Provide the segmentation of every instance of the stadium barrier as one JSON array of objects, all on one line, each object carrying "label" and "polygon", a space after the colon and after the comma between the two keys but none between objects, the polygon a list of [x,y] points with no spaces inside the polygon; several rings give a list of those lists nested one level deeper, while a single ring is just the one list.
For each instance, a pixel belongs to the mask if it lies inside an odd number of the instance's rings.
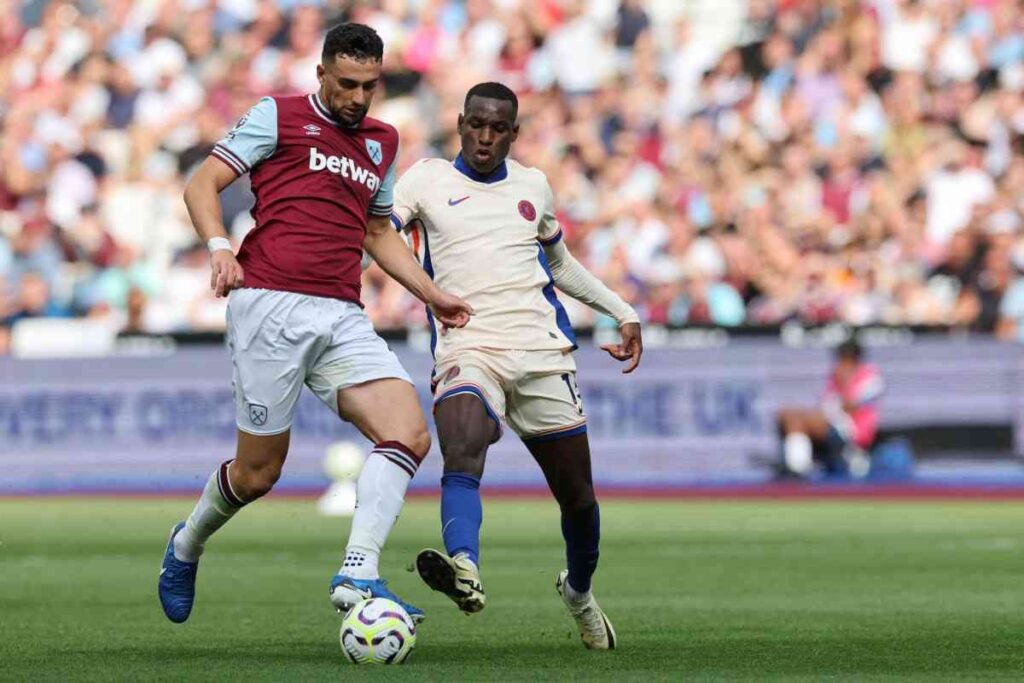
[{"label": "stadium barrier", "polygon": [[[100,491],[160,492],[199,489],[213,466],[233,453],[234,411],[228,354],[221,346],[149,347],[145,354],[83,359],[0,359],[0,493]],[[638,373],[623,377],[619,365],[590,345],[576,352],[598,483],[610,487],[678,487],[699,484],[731,484],[766,480],[770,473],[751,456],[769,457],[776,448],[774,413],[782,405],[814,405],[832,360],[827,348],[789,348],[777,340],[735,338],[725,344],[693,349],[663,347],[649,350]],[[1024,412],[1018,388],[1024,364],[1024,349],[982,338],[924,339],[911,344],[874,347],[869,357],[880,366],[889,387],[882,406],[884,431],[914,439],[918,457],[1012,457],[1023,452],[1019,438]],[[320,489],[328,484],[321,464],[328,445],[340,441],[364,442],[351,426],[339,421],[308,392],[303,392],[295,417],[292,447],[281,489]],[[543,487],[543,478],[521,444],[509,432],[492,449],[487,468],[487,487]],[[395,342],[393,346],[416,381],[424,407],[429,408],[428,381],[431,365],[429,354]],[[418,489],[436,488],[442,464],[436,446],[413,484]]]}]

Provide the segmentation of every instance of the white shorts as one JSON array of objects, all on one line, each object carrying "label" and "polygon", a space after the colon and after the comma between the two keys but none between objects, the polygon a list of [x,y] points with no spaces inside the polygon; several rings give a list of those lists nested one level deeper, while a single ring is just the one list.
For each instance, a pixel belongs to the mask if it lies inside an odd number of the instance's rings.
[{"label": "white shorts", "polygon": [[236,405],[236,422],[240,430],[257,435],[271,435],[289,430],[302,385],[306,385],[337,415],[337,390],[378,379],[395,378],[413,383],[395,355],[375,332],[365,312],[356,304],[341,300],[274,290],[243,288],[230,293],[227,311],[227,341],[233,364],[233,386]]},{"label": "white shorts", "polygon": [[571,353],[557,350],[533,351],[485,349],[455,351],[436,363],[434,374],[435,407],[446,399],[462,394],[473,394],[482,400],[488,413],[500,427],[503,419],[524,442],[546,441],[586,432],[586,418],[580,393],[576,381],[576,366]]}]

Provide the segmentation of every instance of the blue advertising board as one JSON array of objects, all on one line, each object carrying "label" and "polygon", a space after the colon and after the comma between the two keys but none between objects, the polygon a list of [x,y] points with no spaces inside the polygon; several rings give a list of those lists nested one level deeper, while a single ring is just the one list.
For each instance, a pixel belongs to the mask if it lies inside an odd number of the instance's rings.
[{"label": "blue advertising board", "polygon": [[[229,358],[222,347],[197,347],[178,350],[163,356],[44,360],[0,360],[0,493],[117,490],[145,492],[181,491],[198,488],[218,463],[233,456],[235,434]],[[815,405],[831,361],[827,350],[786,348],[774,340],[738,340],[716,349],[649,349],[638,372],[623,376],[618,365],[597,348],[581,348],[576,355],[594,462],[595,481],[606,486],[669,487],[705,483],[734,483],[764,479],[766,472],[751,465],[751,455],[769,455],[776,447],[774,413],[783,405]],[[1022,357],[1017,346],[942,341],[872,350],[872,359],[880,365],[890,388],[883,400],[883,425],[890,428],[923,424],[1019,423],[1022,414],[1017,381]],[[294,419],[292,447],[280,488],[313,489],[327,485],[322,460],[328,446],[342,440],[369,446],[353,427],[340,420],[310,393],[304,391]],[[543,487],[543,479],[523,446],[508,430],[490,452],[486,480],[487,487]],[[429,411],[428,379],[432,362],[429,354],[398,345],[395,350],[415,380],[425,411]],[[442,466],[436,445],[412,485],[416,489],[436,488]]]}]

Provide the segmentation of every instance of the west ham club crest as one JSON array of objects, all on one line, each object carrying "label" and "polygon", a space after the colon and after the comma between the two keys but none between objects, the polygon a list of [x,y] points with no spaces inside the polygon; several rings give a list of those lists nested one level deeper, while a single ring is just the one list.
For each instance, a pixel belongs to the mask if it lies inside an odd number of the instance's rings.
[{"label": "west ham club crest", "polygon": [[383,159],[383,153],[381,145],[377,140],[365,139],[366,148],[371,159],[375,164],[380,165]]}]

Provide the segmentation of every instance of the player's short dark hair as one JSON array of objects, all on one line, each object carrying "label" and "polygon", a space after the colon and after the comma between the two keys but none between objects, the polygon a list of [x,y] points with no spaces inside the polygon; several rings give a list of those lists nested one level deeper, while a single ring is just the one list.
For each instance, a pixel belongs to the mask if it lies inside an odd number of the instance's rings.
[{"label": "player's short dark hair", "polygon": [[341,56],[347,56],[359,61],[371,60],[376,61],[382,61],[383,55],[383,41],[373,28],[362,24],[354,23],[344,23],[335,26],[328,31],[325,38],[322,54],[322,60],[325,64]]},{"label": "player's short dark hair", "polygon": [[516,118],[518,114],[518,99],[515,93],[509,88],[501,83],[493,82],[485,82],[474,85],[467,93],[464,103],[464,111],[468,108],[471,98],[475,96],[484,98],[501,100],[511,102],[513,109],[513,118]]},{"label": "player's short dark hair", "polygon": [[859,362],[863,356],[863,349],[855,337],[851,337],[837,346],[835,350],[835,356],[837,360],[842,360],[847,359]]}]

